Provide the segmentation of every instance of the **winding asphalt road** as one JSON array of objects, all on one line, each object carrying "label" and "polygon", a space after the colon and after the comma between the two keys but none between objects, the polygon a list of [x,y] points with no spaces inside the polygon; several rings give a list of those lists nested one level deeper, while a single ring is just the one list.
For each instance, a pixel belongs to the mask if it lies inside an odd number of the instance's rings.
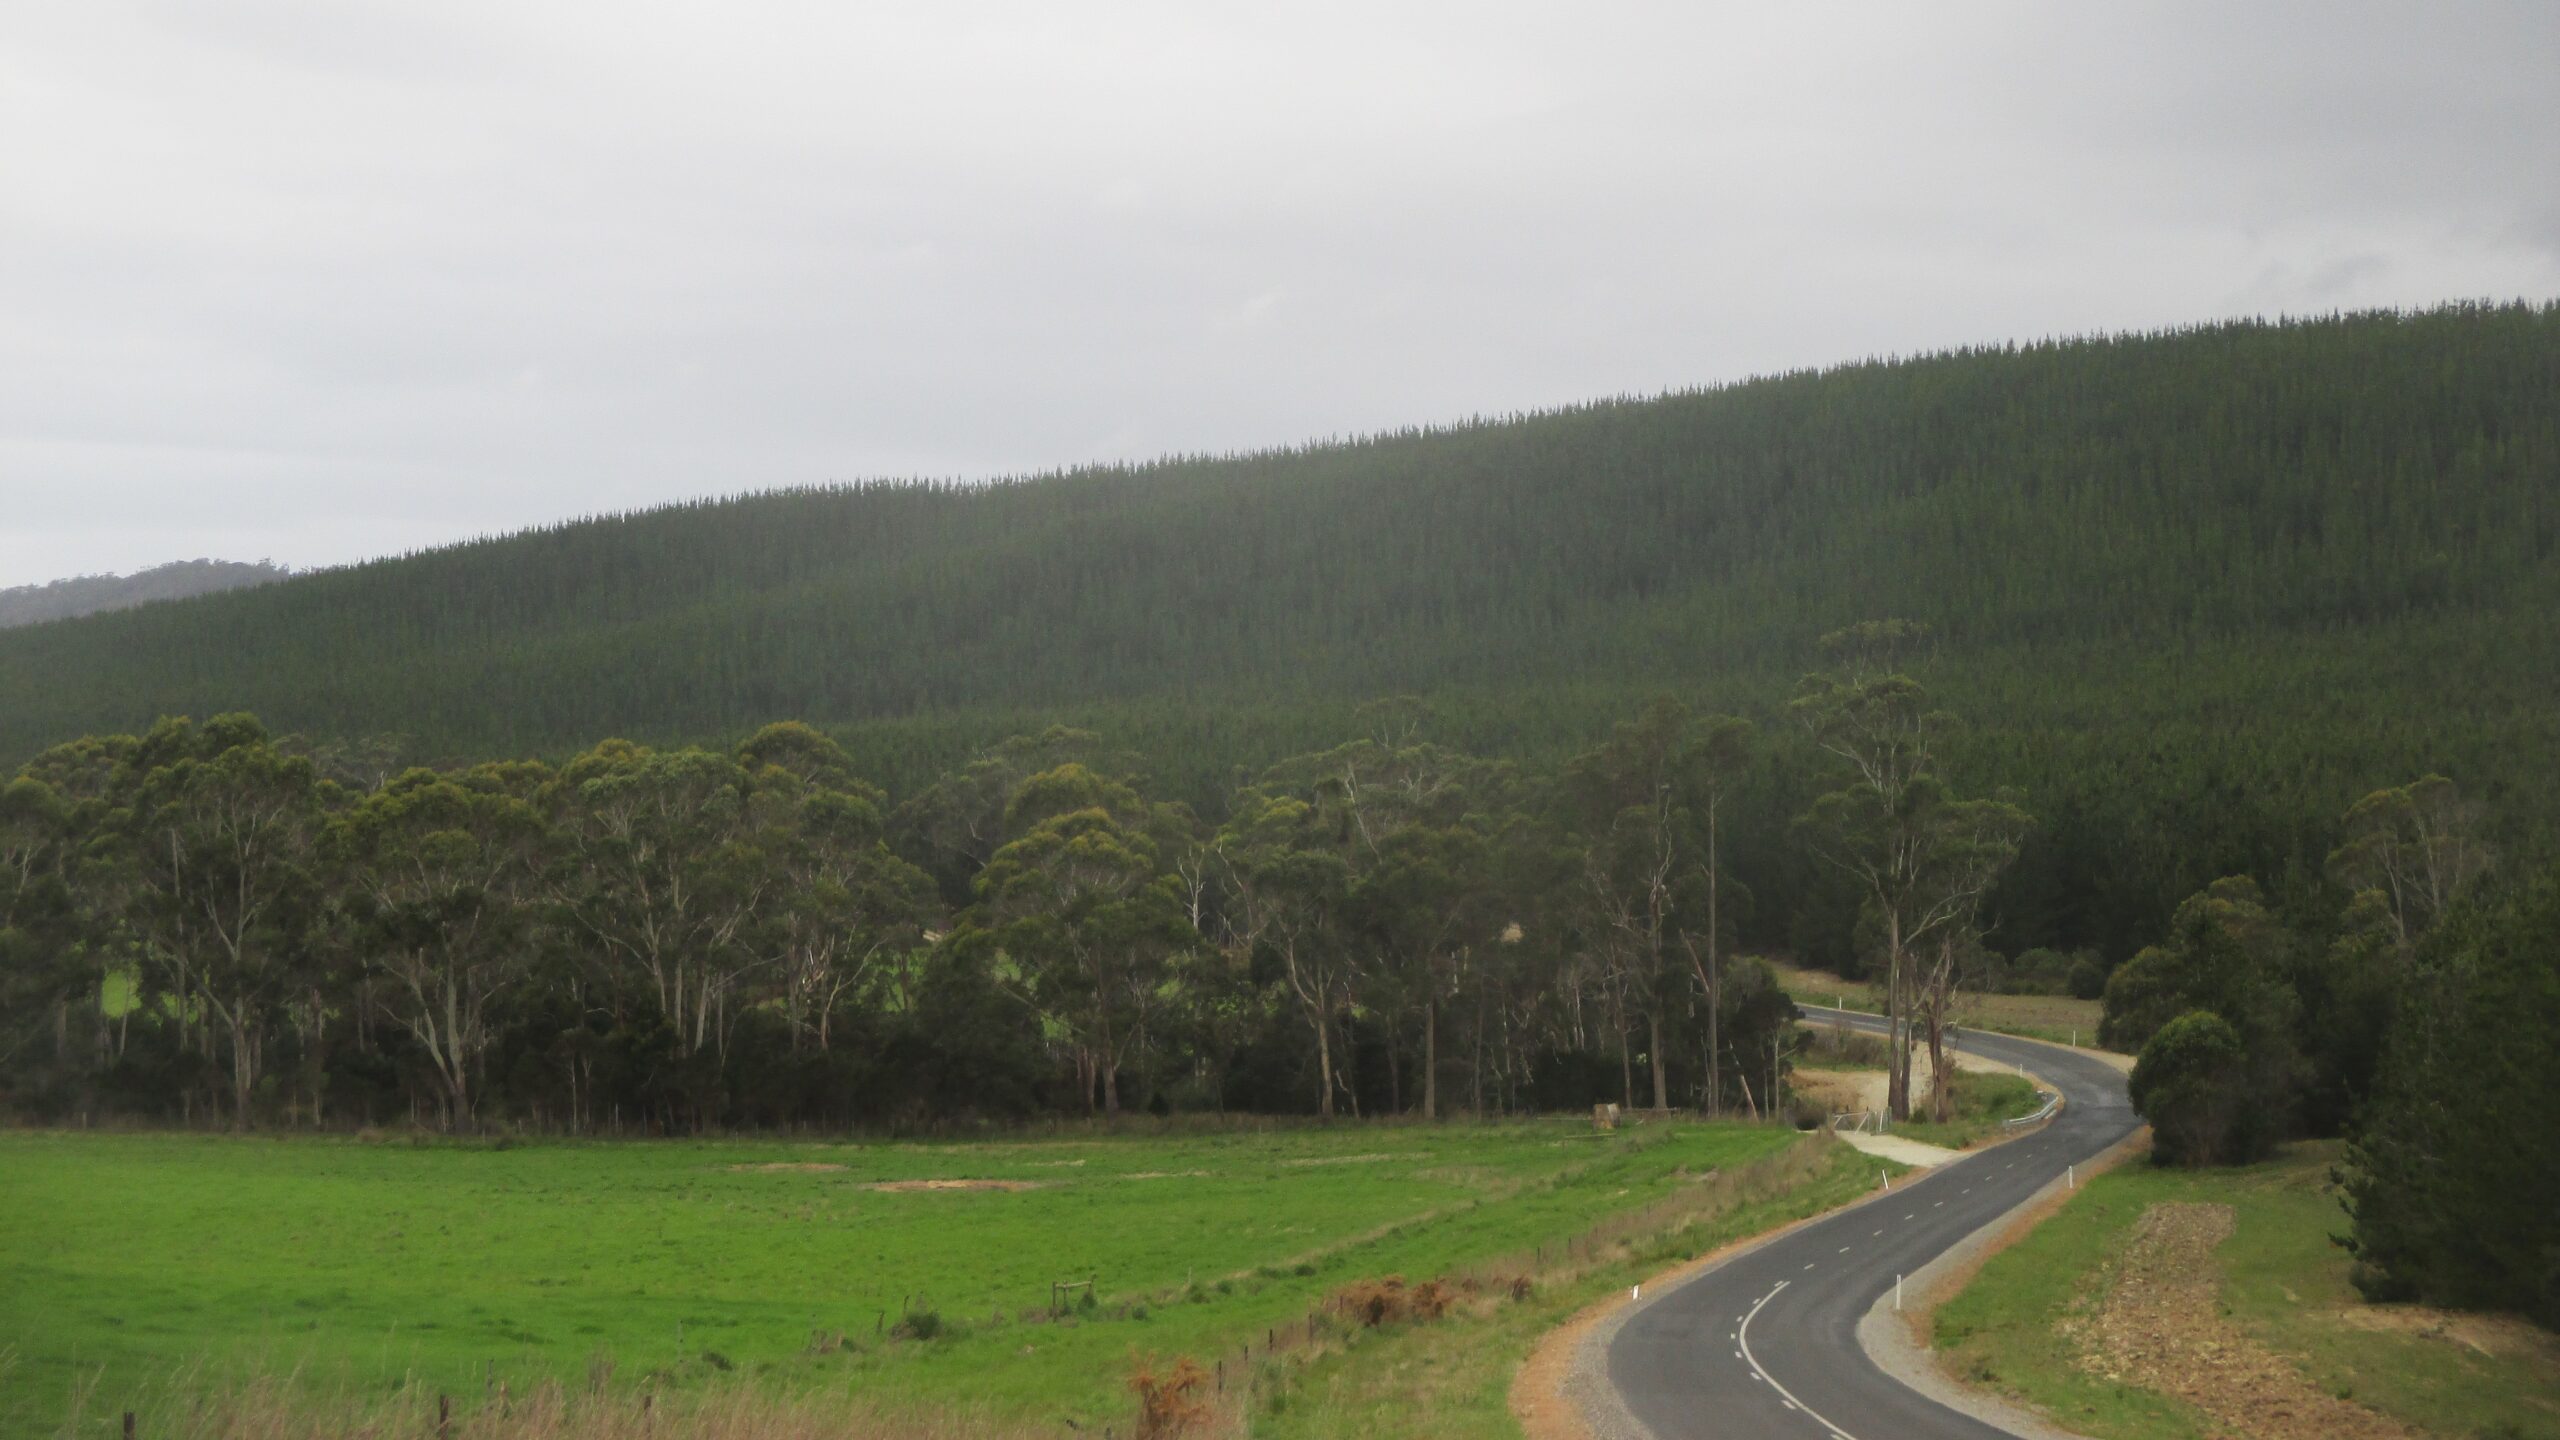
[{"label": "winding asphalt road", "polygon": [[[1630,1316],[1605,1349],[1605,1374],[1625,1406],[1658,1440],[1785,1440],[1999,1440],[2009,1433],[1939,1404],[1886,1375],[1863,1352],[1854,1336],[1859,1321],[1895,1284],[2064,1173],[2114,1145],[2137,1128],[2122,1072],[2059,1046],[1968,1031],[1961,1048],[1999,1063],[2023,1065],[2061,1090],[2065,1108],[2037,1132],[1897,1181],[1891,1194],[1834,1214],[1707,1271]],[[1851,1027],[1881,1031],[1873,1017],[1848,1015]],[[1808,1017],[1830,1022],[1841,1013],[1807,1007]]]}]

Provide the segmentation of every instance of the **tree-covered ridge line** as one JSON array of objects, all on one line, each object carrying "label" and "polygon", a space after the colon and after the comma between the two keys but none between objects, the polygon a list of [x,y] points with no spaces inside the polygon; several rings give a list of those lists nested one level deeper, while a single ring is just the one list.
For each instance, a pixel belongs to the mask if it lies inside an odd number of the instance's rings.
[{"label": "tree-covered ridge line", "polygon": [[0,668],[15,696],[0,742],[20,754],[73,734],[243,706],[315,734],[409,729],[434,752],[491,753],[583,745],[619,729],[697,735],[791,713],[838,723],[931,711],[1298,690],[1356,697],[1513,678],[1786,669],[1816,635],[1871,614],[1911,614],[1961,646],[2299,632],[2511,607],[2553,593],[2560,311],[2519,306],[2259,325],[1941,355],[1329,447],[1104,469],[981,486],[890,484],[776,493],[598,520],[308,577],[273,591],[5,637]]},{"label": "tree-covered ridge line", "polygon": [[83,575],[44,583],[0,588],[0,628],[24,626],[135,607],[157,601],[182,599],[283,580],[293,573],[289,568],[266,562],[240,562],[198,559],[169,563],[128,574]]}]

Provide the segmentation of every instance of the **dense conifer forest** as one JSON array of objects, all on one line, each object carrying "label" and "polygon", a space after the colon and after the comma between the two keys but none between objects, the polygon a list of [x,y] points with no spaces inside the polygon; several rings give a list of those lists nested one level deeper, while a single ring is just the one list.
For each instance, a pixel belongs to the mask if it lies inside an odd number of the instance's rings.
[{"label": "dense conifer forest", "polygon": [[[0,636],[0,760],[76,736],[240,709],[321,740],[390,743],[404,761],[571,755],[602,738],[735,741],[771,719],[805,718],[838,737],[863,775],[901,797],[1004,736],[1073,723],[1137,755],[1152,789],[1214,816],[1241,774],[1354,734],[1353,708],[1390,693],[1429,698],[1439,741],[1476,753],[1558,762],[1657,691],[1767,722],[1831,629],[1888,614],[1932,627],[1934,688],[1968,726],[1946,751],[1960,781],[2024,791],[2040,821],[1992,907],[2000,943],[2132,953],[2203,883],[2253,872],[2287,905],[2313,901],[2334,817],[2371,789],[2441,770],[2483,801],[2506,848],[2539,848],[2560,799],[2546,757],[2560,747],[2560,657],[2544,621],[2560,603],[2560,307],[2454,307],[1973,350],[1273,453],[1103,468],[987,485],[889,483],[762,494],[579,522],[145,610],[32,627]],[[1747,938],[1849,964],[1848,923],[1776,859],[1740,861],[1764,898]],[[1799,802],[1781,740],[1733,809],[1745,856],[1769,857]]]}]

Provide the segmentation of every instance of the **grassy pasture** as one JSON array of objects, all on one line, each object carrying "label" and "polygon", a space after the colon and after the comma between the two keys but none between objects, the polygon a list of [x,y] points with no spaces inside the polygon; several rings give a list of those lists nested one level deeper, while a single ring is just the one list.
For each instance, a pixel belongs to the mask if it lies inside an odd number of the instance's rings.
[{"label": "grassy pasture", "polygon": [[[477,1396],[491,1374],[522,1387],[546,1376],[581,1381],[609,1361],[617,1386],[649,1377],[681,1387],[724,1376],[964,1407],[982,1414],[1113,1421],[1127,1412],[1121,1378],[1132,1350],[1218,1354],[1303,1319],[1328,1291],[1354,1278],[1398,1272],[1419,1277],[1526,1251],[1680,1192],[1696,1174],[1768,1157],[1796,1140],[1786,1130],[1664,1122],[1603,1138],[1561,1122],[1504,1126],[1350,1127],[970,1143],[597,1142],[495,1148],[302,1138],[0,1133],[0,1432],[50,1433],[85,1386],[92,1433],[186,1366],[297,1373],[309,1384],[388,1393],[406,1379]],[[1047,1305],[1050,1281],[1099,1276],[1101,1304],[1068,1324],[1024,1318]],[[947,1332],[928,1342],[892,1333],[907,1307],[937,1311]],[[1018,1189],[875,1189],[918,1181],[1011,1181]]]}]

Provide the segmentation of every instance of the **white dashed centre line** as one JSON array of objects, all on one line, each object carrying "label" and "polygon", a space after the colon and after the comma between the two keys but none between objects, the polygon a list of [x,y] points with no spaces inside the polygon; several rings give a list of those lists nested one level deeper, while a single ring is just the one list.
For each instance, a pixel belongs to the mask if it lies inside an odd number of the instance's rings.
[{"label": "white dashed centre line", "polygon": [[1781,1292],[1789,1282],[1780,1282],[1767,1295],[1762,1297],[1745,1317],[1737,1335],[1741,1342],[1741,1353],[1755,1380],[1767,1383],[1791,1409],[1799,1410],[1822,1427],[1835,1440],[1856,1440],[1850,1434],[1800,1402],[1781,1384],[1761,1370],[1749,1348],[1747,1336],[1748,1321]]}]

